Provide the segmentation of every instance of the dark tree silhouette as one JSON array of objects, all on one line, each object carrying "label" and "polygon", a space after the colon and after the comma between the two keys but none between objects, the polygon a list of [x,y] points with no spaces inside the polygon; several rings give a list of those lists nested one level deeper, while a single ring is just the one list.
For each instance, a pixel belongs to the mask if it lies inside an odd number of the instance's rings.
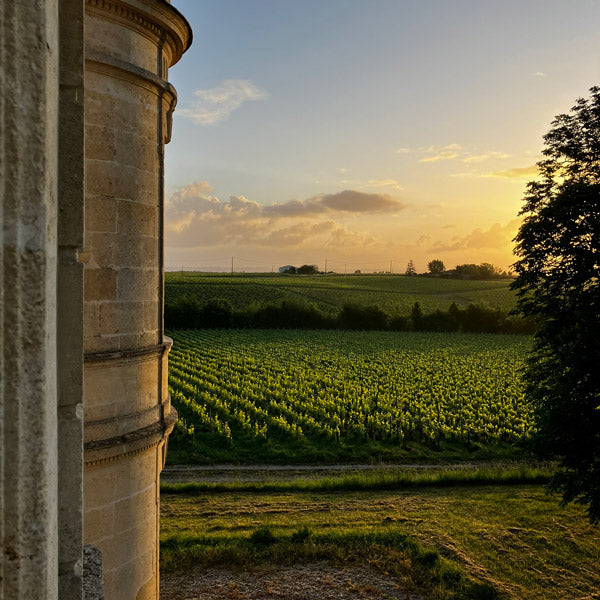
[{"label": "dark tree silhouette", "polygon": [[298,274],[308,274],[310,275],[319,273],[318,268],[316,265],[309,265],[305,264],[298,268],[297,271]]},{"label": "dark tree silhouette", "polygon": [[413,263],[412,259],[408,262],[405,274],[409,276],[413,276],[416,275],[416,270]]},{"label": "dark tree silhouette", "polygon": [[534,318],[539,326],[526,373],[526,391],[534,404],[537,416],[537,440],[539,449],[560,459],[562,465],[551,481],[552,488],[563,493],[563,503],[574,501],[586,506],[591,522],[600,522],[600,88],[593,87],[589,99],[579,99],[569,113],[557,116],[544,140],[543,160],[538,163],[540,178],[528,184],[522,212],[524,220],[515,240],[518,259],[514,266],[517,276],[512,286],[518,293],[518,309],[526,316]]},{"label": "dark tree silhouette", "polygon": [[438,259],[434,259],[428,263],[428,268],[430,273],[433,274],[438,274],[444,272],[445,268],[444,262]]}]

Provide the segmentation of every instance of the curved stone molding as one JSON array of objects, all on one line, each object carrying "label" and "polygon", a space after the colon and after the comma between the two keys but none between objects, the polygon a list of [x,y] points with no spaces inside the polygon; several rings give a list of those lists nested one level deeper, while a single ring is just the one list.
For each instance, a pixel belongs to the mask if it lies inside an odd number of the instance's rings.
[{"label": "curved stone molding", "polygon": [[123,350],[99,352],[85,352],[84,359],[86,363],[90,363],[105,362],[115,360],[121,360],[131,358],[163,356],[167,355],[170,351],[173,343],[172,339],[165,336],[162,344],[158,344],[153,346],[134,348]]},{"label": "curved stone molding", "polygon": [[152,72],[115,58],[105,53],[89,50],[86,54],[86,67],[91,70],[109,75],[115,77],[121,77],[128,81],[146,88],[158,94],[167,95],[173,103],[176,102],[177,94],[174,86],[164,79],[158,76]]},{"label": "curved stone molding", "polygon": [[[91,12],[101,13],[127,27],[134,29],[141,34],[149,37],[158,43],[166,43],[169,50],[170,66],[176,64],[192,42],[192,30],[188,23],[177,10],[168,3],[157,0],[130,0],[126,2],[121,0],[86,0],[86,9]],[[150,15],[148,9],[152,11]]]},{"label": "curved stone molding", "polygon": [[104,464],[129,457],[136,454],[147,451],[157,446],[169,436],[178,417],[177,412],[172,408],[169,413],[164,417],[150,425],[124,434],[106,439],[97,440],[85,443],[85,466]]}]

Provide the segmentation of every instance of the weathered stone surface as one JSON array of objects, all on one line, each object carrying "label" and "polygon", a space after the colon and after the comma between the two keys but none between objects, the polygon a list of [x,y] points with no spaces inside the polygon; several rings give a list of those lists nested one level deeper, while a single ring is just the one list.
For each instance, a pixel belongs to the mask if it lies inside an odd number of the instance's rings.
[{"label": "weathered stone surface", "polygon": [[171,409],[166,386],[167,347],[163,345],[162,314],[162,244],[160,224],[163,199],[162,174],[167,115],[175,103],[175,92],[166,80],[168,66],[177,60],[185,48],[189,35],[183,19],[162,0],[86,0],[86,186],[85,245],[81,258],[85,265],[84,328],[85,372],[84,382],[85,500],[85,539],[103,551],[106,600],[156,600],[158,593],[158,480],[163,461],[165,440],[172,427],[174,414]]},{"label": "weathered stone surface", "polygon": [[0,555],[0,598],[8,600],[52,600],[58,597],[58,479],[57,434],[56,285],[58,138],[58,0],[32,0],[28,2],[3,3],[0,24],[0,179],[0,261],[2,268],[0,291]]},{"label": "weathered stone surface", "polygon": [[83,548],[83,596],[84,600],[104,600],[103,566],[102,559],[102,554],[99,549],[86,543]]}]

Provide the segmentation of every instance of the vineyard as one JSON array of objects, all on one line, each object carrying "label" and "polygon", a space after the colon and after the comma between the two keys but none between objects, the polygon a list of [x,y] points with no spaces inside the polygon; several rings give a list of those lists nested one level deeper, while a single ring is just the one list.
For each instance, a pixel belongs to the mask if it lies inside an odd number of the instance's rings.
[{"label": "vineyard", "polygon": [[175,343],[170,356],[169,382],[172,398],[180,417],[170,442],[169,457],[171,462],[267,461],[272,462],[393,460],[412,457],[471,453],[475,457],[514,452],[514,448],[527,439],[532,427],[531,411],[525,402],[519,374],[529,347],[529,338],[514,336],[372,332],[262,331],[198,331],[171,331]]},{"label": "vineyard", "polygon": [[445,310],[455,301],[459,307],[465,307],[469,304],[484,304],[507,311],[514,308],[515,297],[506,280],[483,281],[380,275],[337,275],[293,276],[274,274],[238,274],[230,275],[188,272],[170,272],[165,275],[165,302],[170,305],[183,296],[193,296],[202,303],[213,300],[226,300],[235,309],[243,309],[249,306],[286,301],[310,303],[329,313],[336,313],[344,304],[375,305],[392,314],[396,312],[406,314],[418,300],[426,312]]}]

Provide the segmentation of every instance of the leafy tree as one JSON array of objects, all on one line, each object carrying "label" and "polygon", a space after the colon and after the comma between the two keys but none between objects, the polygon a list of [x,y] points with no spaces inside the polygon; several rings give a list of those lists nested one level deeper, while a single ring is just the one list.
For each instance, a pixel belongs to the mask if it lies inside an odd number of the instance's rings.
[{"label": "leafy tree", "polygon": [[540,178],[528,184],[522,212],[524,220],[515,240],[518,259],[514,266],[517,276],[512,286],[518,293],[518,308],[523,314],[536,320],[538,327],[526,374],[526,390],[536,409],[539,448],[559,458],[562,464],[550,483],[553,489],[562,492],[564,503],[574,501],[586,506],[591,522],[600,522],[600,156],[600,88],[593,87],[589,99],[579,99],[569,113],[556,116],[544,141],[543,159],[538,163]]},{"label": "leafy tree", "polygon": [[444,272],[445,268],[444,262],[438,259],[434,259],[428,263],[428,268],[430,273],[433,274],[439,274],[443,272]]},{"label": "leafy tree", "polygon": [[298,268],[297,271],[298,274],[307,274],[309,275],[314,274],[318,274],[318,267],[315,265],[309,265],[305,264]]},{"label": "leafy tree", "polygon": [[411,319],[414,331],[422,331],[424,324],[424,316],[419,302],[415,302],[411,310]]},{"label": "leafy tree", "polygon": [[412,259],[408,262],[405,274],[409,276],[413,276],[416,275],[416,270],[413,263]]}]

